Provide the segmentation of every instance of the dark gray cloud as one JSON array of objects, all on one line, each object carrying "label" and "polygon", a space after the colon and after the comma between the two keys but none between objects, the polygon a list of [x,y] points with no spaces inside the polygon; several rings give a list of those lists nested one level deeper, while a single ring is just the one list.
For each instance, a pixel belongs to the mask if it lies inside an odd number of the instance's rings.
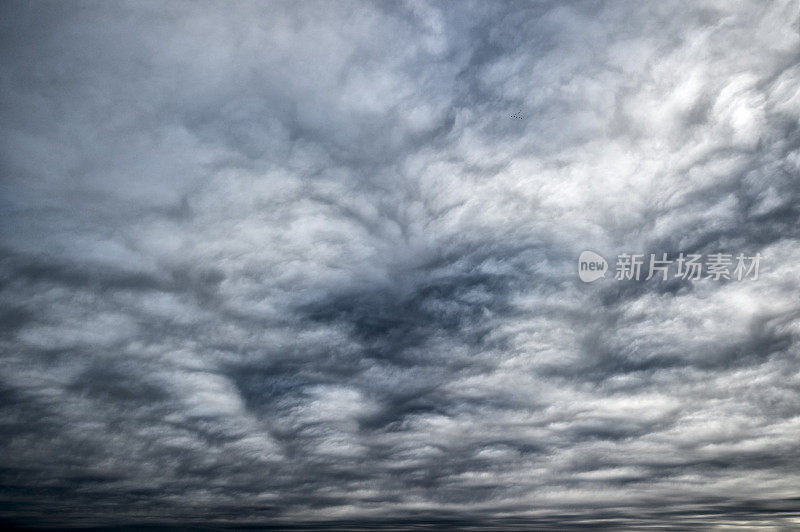
[{"label": "dark gray cloud", "polygon": [[[423,526],[508,529],[794,527],[800,523],[800,424],[800,211],[800,10],[796,2],[504,2],[109,3],[105,2],[4,2],[0,22],[0,234],[0,512],[4,521],[30,527],[199,526],[224,529],[402,529]],[[586,248],[614,258],[618,253],[761,253],[764,259],[758,281],[578,281],[574,259]]]}]

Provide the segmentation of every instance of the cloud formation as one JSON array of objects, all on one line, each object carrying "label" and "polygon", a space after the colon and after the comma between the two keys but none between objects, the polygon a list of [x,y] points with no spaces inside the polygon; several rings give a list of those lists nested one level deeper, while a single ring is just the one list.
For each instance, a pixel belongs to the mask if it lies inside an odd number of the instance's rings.
[{"label": "cloud formation", "polygon": [[[4,2],[0,54],[0,225],[0,424],[0,504],[3,520],[27,526],[115,526],[129,524],[308,527],[443,525],[518,528],[643,527],[667,524],[685,529],[737,523],[791,527],[800,523],[800,82],[800,9],[796,2],[430,2],[110,3]],[[759,253],[765,258],[758,281],[579,281],[574,260],[587,248],[610,258],[620,253]]]}]

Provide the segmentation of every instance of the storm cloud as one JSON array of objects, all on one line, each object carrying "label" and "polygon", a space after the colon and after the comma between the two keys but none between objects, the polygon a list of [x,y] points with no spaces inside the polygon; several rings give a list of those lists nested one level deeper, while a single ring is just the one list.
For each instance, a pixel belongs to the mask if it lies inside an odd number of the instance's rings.
[{"label": "storm cloud", "polygon": [[[88,2],[9,1],[0,6],[0,346],[0,514],[5,522],[28,527],[197,526],[227,528],[411,528],[420,526],[539,529],[749,526],[800,527],[800,7],[796,1],[758,2]],[[758,280],[614,280],[614,260],[620,253],[721,253],[763,256]],[[578,280],[576,259],[586,249],[609,258],[611,274],[591,285]]]}]

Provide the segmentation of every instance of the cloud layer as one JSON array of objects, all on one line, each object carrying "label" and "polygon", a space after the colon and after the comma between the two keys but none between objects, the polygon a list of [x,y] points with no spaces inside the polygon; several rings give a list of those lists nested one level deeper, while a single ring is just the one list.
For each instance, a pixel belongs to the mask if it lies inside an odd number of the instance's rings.
[{"label": "cloud layer", "polygon": [[[759,525],[798,526],[800,513],[800,9],[796,2],[613,2],[274,3],[5,2],[1,19],[0,255],[0,506],[4,520],[31,526],[183,525],[360,526],[468,525],[531,528]],[[587,248],[613,259],[618,253],[759,253],[765,258],[757,281],[579,281],[574,261]]]}]

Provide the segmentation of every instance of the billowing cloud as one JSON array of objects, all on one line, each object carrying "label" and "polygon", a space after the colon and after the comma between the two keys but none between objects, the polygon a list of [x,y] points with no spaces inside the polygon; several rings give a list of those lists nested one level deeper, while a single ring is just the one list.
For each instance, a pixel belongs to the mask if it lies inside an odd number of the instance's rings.
[{"label": "billowing cloud", "polygon": [[[423,525],[558,529],[586,526],[706,528],[729,524],[793,527],[800,523],[800,206],[800,9],[796,2],[399,2],[276,3],[6,2],[1,9],[0,264],[0,507],[6,522],[38,527],[142,525],[189,526],[410,527]],[[662,253],[763,255],[758,280],[612,280],[616,255]],[[588,285],[577,278],[576,258],[589,249],[610,260],[606,277]]]}]

